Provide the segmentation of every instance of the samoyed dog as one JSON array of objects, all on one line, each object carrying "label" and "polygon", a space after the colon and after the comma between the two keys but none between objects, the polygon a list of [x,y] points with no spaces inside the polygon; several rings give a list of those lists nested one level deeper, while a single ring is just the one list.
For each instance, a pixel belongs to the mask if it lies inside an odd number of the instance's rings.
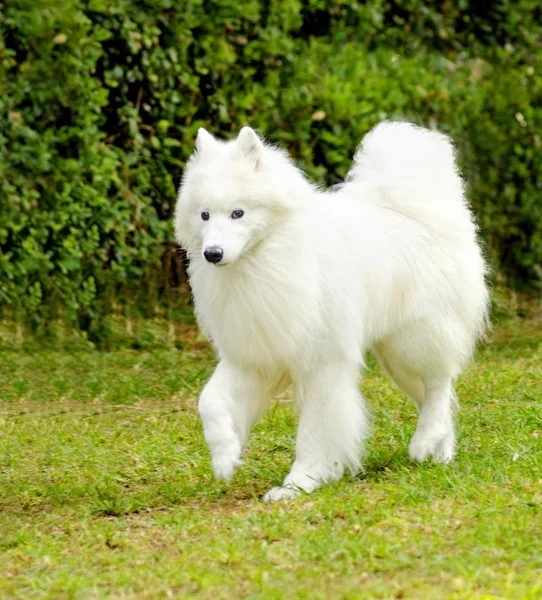
[{"label": "samoyed dog", "polygon": [[244,127],[234,141],[222,142],[200,128],[194,153],[186,167],[175,211],[176,239],[188,252],[190,280],[199,324],[217,350],[220,362],[201,395],[199,408],[216,478],[229,481],[238,466],[251,429],[274,397],[291,384],[299,415],[295,460],[281,487],[272,488],[263,498],[268,501],[290,498],[360,469],[363,445],[368,432],[368,417],[358,385],[365,352],[371,349],[396,385],[415,402],[420,416],[408,450],[412,460],[446,463],[454,457],[454,380],[468,361],[486,323],[488,300],[484,261],[476,239],[477,230],[467,204],[452,145],[444,135],[402,122],[383,122],[366,135],[356,154],[345,184],[326,192],[309,182],[284,151],[266,144],[250,127]]}]

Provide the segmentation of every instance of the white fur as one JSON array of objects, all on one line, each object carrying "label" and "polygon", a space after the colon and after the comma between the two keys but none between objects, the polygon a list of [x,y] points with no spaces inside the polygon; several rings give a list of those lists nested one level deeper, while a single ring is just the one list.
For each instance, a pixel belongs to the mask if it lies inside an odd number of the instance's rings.
[{"label": "white fur", "polygon": [[[485,265],[476,240],[476,228],[466,203],[451,144],[444,135],[407,124],[386,122],[377,126],[364,139],[345,184],[327,193],[310,184],[282,151],[264,144],[251,128],[243,128],[236,141],[222,142],[201,129],[197,141],[197,151],[186,168],[176,209],[175,225],[178,242],[189,252],[190,277],[199,323],[218,351],[221,362],[202,393],[199,405],[216,478],[229,480],[238,465],[252,425],[263,414],[272,397],[291,383],[300,413],[295,462],[281,487],[270,490],[263,499],[275,500],[317,488],[322,482],[339,479],[346,468],[355,473],[360,467],[364,439],[368,434],[367,417],[357,381],[365,352],[372,348],[386,371],[419,408],[418,426],[410,444],[410,458],[420,462],[429,457],[446,464],[455,453],[453,382],[469,359],[486,322],[488,297],[484,279]],[[207,263],[202,254],[209,245],[222,247],[224,258],[218,265]],[[236,208],[245,211],[241,219],[230,218]],[[203,211],[210,215],[206,222],[200,217]]]}]

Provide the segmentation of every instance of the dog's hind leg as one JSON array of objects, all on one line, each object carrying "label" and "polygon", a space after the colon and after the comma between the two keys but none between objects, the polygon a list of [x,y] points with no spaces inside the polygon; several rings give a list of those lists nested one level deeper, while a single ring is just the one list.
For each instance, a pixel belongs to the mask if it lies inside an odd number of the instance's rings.
[{"label": "dog's hind leg", "polygon": [[422,380],[420,376],[410,371],[398,361],[389,355],[384,345],[376,345],[372,348],[381,366],[384,370],[396,384],[399,389],[412,399],[418,408],[422,406],[425,396],[425,389]]},{"label": "dog's hind leg", "polygon": [[420,407],[417,428],[408,448],[411,459],[420,462],[431,456],[436,462],[447,463],[454,457],[455,449],[454,413],[456,401],[452,378],[448,376],[428,378],[424,381],[426,392],[424,400]]},{"label": "dog's hind leg", "polygon": [[377,345],[373,348],[382,366],[402,391],[414,400],[419,413],[417,428],[409,446],[409,453],[412,460],[422,462],[431,456],[436,462],[447,463],[453,458],[455,451],[455,432],[454,415],[456,404],[456,398],[453,386],[453,380],[459,369],[436,345],[429,352],[424,348],[425,339],[418,343],[414,332],[395,337]]},{"label": "dog's hind leg", "polygon": [[235,470],[241,463],[241,454],[253,424],[261,416],[270,400],[269,390],[256,372],[239,368],[225,361],[221,361],[203,391],[199,401],[199,410],[203,423],[205,439],[211,454],[213,469],[216,478],[229,481]]},{"label": "dog's hind leg", "polygon": [[297,496],[301,491],[310,492],[319,487],[323,482],[337,480],[343,475],[345,468],[355,473],[360,467],[362,445],[368,429],[364,403],[358,388],[358,366],[354,364],[320,365],[307,375],[299,377],[294,383],[300,410],[300,415],[296,446],[296,459],[282,486],[271,489],[264,497],[264,501],[273,501]]}]

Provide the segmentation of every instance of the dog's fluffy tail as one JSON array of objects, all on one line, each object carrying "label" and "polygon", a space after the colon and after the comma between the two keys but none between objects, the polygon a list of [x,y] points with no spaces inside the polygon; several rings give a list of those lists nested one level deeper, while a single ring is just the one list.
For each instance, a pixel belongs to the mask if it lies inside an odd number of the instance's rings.
[{"label": "dog's fluffy tail", "polygon": [[372,202],[415,219],[434,230],[453,231],[454,223],[462,226],[463,232],[466,220],[473,222],[466,203],[463,183],[457,168],[454,149],[450,141],[445,135],[402,122],[382,122],[366,135],[354,158],[354,163],[347,178],[347,182],[368,184],[375,189],[375,194],[364,195],[367,202]]}]

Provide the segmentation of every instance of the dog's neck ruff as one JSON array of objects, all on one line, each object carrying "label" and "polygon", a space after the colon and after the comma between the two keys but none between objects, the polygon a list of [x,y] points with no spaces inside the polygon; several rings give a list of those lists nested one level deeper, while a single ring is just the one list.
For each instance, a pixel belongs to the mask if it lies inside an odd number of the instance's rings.
[{"label": "dog's neck ruff", "polygon": [[[300,352],[310,356],[311,339],[316,332],[315,323],[321,322],[318,283],[311,275],[314,270],[298,248],[289,252],[273,253],[273,240],[266,240],[256,252],[245,256],[236,263],[220,268],[206,264],[199,257],[191,262],[190,277],[200,324],[222,357],[238,364],[251,366],[258,369],[283,368],[293,361],[299,362]],[[279,243],[289,243],[283,238]]]}]

